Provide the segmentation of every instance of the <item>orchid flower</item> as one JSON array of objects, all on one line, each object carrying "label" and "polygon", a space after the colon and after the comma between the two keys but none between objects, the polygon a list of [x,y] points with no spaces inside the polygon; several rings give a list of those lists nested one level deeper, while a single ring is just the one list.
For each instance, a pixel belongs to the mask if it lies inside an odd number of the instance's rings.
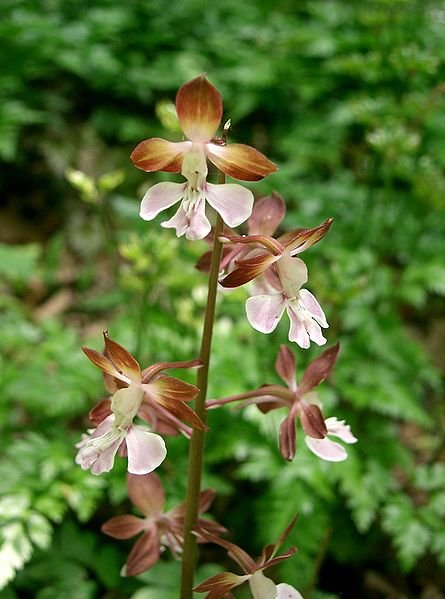
[{"label": "orchid flower", "polygon": [[166,454],[165,444],[162,437],[132,423],[136,415],[150,422],[154,428],[158,428],[165,432],[181,431],[189,437],[190,429],[180,421],[184,420],[193,426],[205,430],[205,426],[195,413],[185,402],[193,400],[199,391],[197,387],[174,378],[161,374],[166,368],[179,368],[199,366],[199,361],[163,363],[154,364],[142,371],[137,361],[125,348],[111,339],[106,332],[104,332],[105,348],[104,354],[84,346],[83,351],[92,362],[101,368],[105,375],[105,383],[112,396],[111,401],[102,401],[91,411],[91,418],[97,427],[88,431],[77,445],[79,450],[75,460],[84,469],[90,468],[95,475],[111,469],[117,452],[128,456],[128,471],[135,474],[147,474],[160,465]]},{"label": "orchid flower", "polygon": [[[183,539],[182,535],[183,531],[185,507],[183,503],[167,512],[163,512],[165,500],[163,488],[159,478],[154,472],[143,476],[127,475],[127,486],[129,498],[135,507],[143,514],[143,518],[132,515],[122,515],[111,518],[102,527],[102,532],[116,539],[127,539],[142,533],[131,550],[123,570],[123,576],[133,576],[139,574],[147,570],[157,562],[162,551],[168,547],[176,559],[182,551]],[[199,513],[207,511],[213,500],[215,494],[213,490],[208,489],[200,492],[199,507]],[[213,521],[198,517],[197,525],[211,531],[216,535],[226,532],[225,528]],[[198,542],[208,542],[205,538],[198,534]]]},{"label": "orchid flower", "polygon": [[297,384],[295,373],[296,366],[294,355],[287,346],[281,345],[275,364],[276,372],[286,385],[265,385],[255,390],[228,397],[220,400],[214,400],[207,402],[207,407],[211,408],[234,401],[244,400],[238,407],[244,407],[251,404],[256,404],[263,413],[282,407],[287,408],[288,414],[280,426],[279,442],[281,454],[285,459],[290,461],[294,458],[296,450],[296,418],[299,417],[302,427],[306,434],[305,441],[309,449],[319,457],[327,461],[344,461],[347,457],[347,453],[343,446],[331,440],[329,436],[337,437],[347,444],[352,444],[357,442],[348,425],[334,417],[325,420],[318,404],[318,400],[313,390],[331,373],[339,352],[339,343],[326,350],[318,357],[310,363],[303,374],[301,381]]},{"label": "orchid flower", "polygon": [[324,312],[315,297],[306,289],[301,288],[308,280],[307,268],[303,261],[296,256],[309,247],[323,238],[332,223],[332,219],[328,219],[314,229],[298,229],[285,234],[277,240],[272,237],[261,235],[236,236],[226,235],[221,240],[239,244],[255,244],[255,251],[244,259],[236,261],[236,268],[221,281],[222,287],[236,287],[244,284],[263,274],[267,282],[265,293],[252,296],[246,301],[246,311],[249,322],[257,330],[263,333],[271,333],[277,326],[285,310],[290,318],[289,340],[296,342],[301,348],[308,348],[311,340],[320,346],[326,343],[321,329],[329,327]]},{"label": "orchid flower", "polygon": [[241,144],[226,145],[225,139],[214,137],[222,118],[222,101],[218,90],[202,75],[181,86],[176,97],[176,110],[181,127],[188,140],[180,142],[169,142],[160,138],[151,138],[140,143],[132,153],[131,158],[135,166],[147,172],[159,171],[172,172],[181,172],[186,179],[185,183],[162,182],[154,185],[146,193],[141,203],[140,216],[145,220],[152,220],[162,211],[181,201],[180,207],[171,219],[162,223],[164,227],[176,228],[177,237],[184,235],[191,240],[202,239],[210,232],[211,226],[205,211],[206,200],[220,214],[224,222],[230,227],[238,226],[251,215],[254,195],[248,189],[236,184],[215,185],[207,182],[207,159],[225,174],[239,180],[256,181],[277,170],[277,166],[252,147]]},{"label": "orchid flower", "polygon": [[[248,235],[257,235],[272,236],[283,219],[286,211],[284,200],[278,193],[274,192],[271,195],[260,198],[254,202],[252,212],[246,223]],[[252,248],[244,244],[233,244],[230,248],[228,244],[224,244],[220,264],[220,269],[221,273],[227,274],[236,268],[236,262],[247,257],[248,254],[252,252]],[[208,251],[197,261],[196,268],[202,272],[209,273],[210,265],[212,251]],[[236,236],[236,233],[232,230],[225,228],[224,233],[224,238],[228,235]],[[213,228],[212,231],[204,240],[210,244],[213,244]]]},{"label": "orchid flower", "polygon": [[202,536],[226,549],[229,555],[241,568],[244,574],[238,575],[231,572],[219,573],[209,578],[192,590],[196,592],[208,592],[205,599],[217,599],[225,597],[235,588],[247,581],[251,591],[253,599],[303,599],[300,593],[293,587],[285,583],[281,583],[277,585],[263,574],[263,570],[293,556],[298,549],[292,547],[280,556],[276,556],[277,551],[290,532],[296,520],[295,516],[275,544],[264,547],[260,558],[255,562],[244,550],[232,543],[218,537],[204,530],[199,531]]}]

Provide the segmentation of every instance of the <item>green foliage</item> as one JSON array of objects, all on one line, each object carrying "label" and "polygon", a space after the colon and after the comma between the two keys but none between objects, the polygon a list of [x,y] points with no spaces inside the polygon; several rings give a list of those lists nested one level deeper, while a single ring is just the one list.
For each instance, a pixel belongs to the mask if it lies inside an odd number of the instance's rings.
[{"label": "green foliage", "polygon": [[[327,309],[329,345],[340,339],[341,354],[330,382],[319,388],[325,413],[346,420],[359,440],[343,464],[323,464],[306,450],[301,429],[297,433],[297,458],[285,465],[278,452],[277,432],[284,413],[211,411],[204,482],[219,492],[214,515],[232,530],[232,539],[256,555],[263,544],[273,541],[296,510],[301,514],[289,542],[300,547],[296,557],[273,570],[276,577],[326,599],[339,589],[322,565],[361,570],[376,566],[389,585],[404,575],[414,596],[425,583],[424,557],[430,564],[426,577],[434,580],[434,565],[445,563],[445,474],[443,464],[443,306],[445,275],[443,262],[445,169],[444,134],[445,40],[440,2],[372,1],[357,3],[278,0],[274,3],[230,0],[212,5],[193,0],[168,5],[152,0],[117,4],[111,1],[3,0],[0,28],[0,146],[2,199],[0,238],[11,239],[10,217],[29,227],[16,233],[23,245],[0,245],[0,370],[1,374],[0,431],[4,450],[0,463],[0,570],[3,584],[20,571],[1,596],[9,599],[28,593],[42,599],[99,596],[110,591],[117,597],[145,599],[155,596],[160,578],[176,586],[178,565],[164,560],[136,582],[118,578],[129,546],[111,542],[98,533],[102,521],[125,508],[124,464],[99,480],[74,465],[75,445],[88,424],[86,413],[104,394],[100,373],[81,355],[81,344],[101,348],[100,330],[107,328],[144,363],[196,357],[205,300],[206,278],[192,267],[206,246],[175,239],[172,232],[139,220],[136,196],[166,175],[142,174],[131,166],[127,156],[139,140],[154,135],[181,139],[171,106],[178,85],[205,70],[224,96],[225,117],[233,119],[232,139],[253,144],[278,163],[281,171],[252,188],[259,197],[277,188],[287,201],[286,227],[313,226],[332,215],[335,222],[327,237],[305,255],[310,274],[309,287]],[[277,381],[273,364],[279,344],[286,340],[287,323],[267,337],[252,330],[244,318],[244,290],[220,294],[209,395],[218,398]],[[169,438],[169,464],[160,469],[171,506],[184,499],[187,442]],[[344,588],[340,596],[367,596],[365,577],[360,573],[360,590]],[[320,349],[297,353],[299,374]],[[204,561],[215,560],[214,554],[203,549]],[[192,382],[193,372],[178,375]]]}]

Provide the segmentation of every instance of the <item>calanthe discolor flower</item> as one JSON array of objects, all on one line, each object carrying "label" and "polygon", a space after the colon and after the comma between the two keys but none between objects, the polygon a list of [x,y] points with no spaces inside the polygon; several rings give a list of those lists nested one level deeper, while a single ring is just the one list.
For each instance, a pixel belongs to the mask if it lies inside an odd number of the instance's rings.
[{"label": "calanthe discolor flower", "polygon": [[108,390],[113,394],[111,400],[101,402],[92,411],[90,416],[97,428],[88,431],[77,445],[78,451],[76,461],[84,469],[91,469],[91,473],[98,474],[108,471],[113,467],[115,457],[117,453],[128,456],[128,472],[139,475],[151,472],[161,464],[166,455],[165,444],[161,436],[152,432],[145,427],[134,424],[134,418],[140,417],[165,434],[183,432],[186,436],[190,436],[190,428],[180,421],[184,420],[195,427],[205,429],[204,424],[185,402],[192,400],[198,394],[198,388],[173,377],[165,376],[162,371],[171,367],[179,368],[199,366],[199,361],[164,363],[155,364],[142,371],[137,361],[127,350],[104,333],[105,345],[104,354],[90,348],[83,348],[84,352],[91,361],[103,370]]},{"label": "calanthe discolor flower", "polygon": [[236,184],[215,185],[207,182],[208,169],[207,160],[213,163],[220,171],[236,179],[251,181],[259,180],[278,168],[255,148],[241,144],[226,144],[225,139],[214,137],[222,119],[222,101],[219,92],[204,76],[200,76],[181,86],[176,97],[176,110],[181,127],[188,140],[180,142],[171,142],[158,138],[151,138],[140,143],[132,153],[131,158],[135,166],[147,172],[159,171],[180,172],[187,181],[183,183],[164,182],[156,184],[147,191],[141,203],[140,216],[146,220],[151,220],[164,210],[180,202],[179,208],[172,218],[162,223],[162,226],[175,228],[178,236],[185,235],[189,239],[204,239],[212,229],[205,210],[206,201],[220,214],[224,222],[230,227],[238,226],[250,216],[253,204],[253,195],[248,189]]},{"label": "calanthe discolor flower", "polygon": [[322,328],[328,327],[325,315],[320,305],[311,292],[302,287],[309,280],[306,265],[297,255],[321,239],[326,233],[332,223],[332,219],[328,219],[318,227],[311,229],[301,229],[286,234],[277,240],[263,235],[251,235],[239,237],[226,235],[221,239],[237,244],[248,244],[253,246],[252,252],[242,259],[236,260],[236,266],[221,282],[222,287],[236,287],[252,280],[262,274],[266,282],[264,292],[250,297],[246,303],[246,311],[249,322],[255,329],[263,333],[270,333],[276,328],[285,310],[290,318],[289,340],[295,342],[302,348],[309,348],[311,340],[318,345],[326,344],[326,340],[322,333]]},{"label": "calanthe discolor flower", "polygon": [[301,594],[292,586],[285,583],[275,584],[274,581],[264,575],[264,570],[294,555],[297,549],[292,547],[280,556],[276,555],[280,546],[286,539],[296,520],[295,516],[275,544],[264,547],[260,558],[256,561],[240,547],[223,539],[219,538],[207,531],[201,529],[200,533],[203,537],[225,548],[232,559],[237,562],[243,572],[242,576],[229,572],[225,572],[217,574],[209,578],[195,588],[195,592],[207,592],[206,599],[218,599],[231,596],[230,591],[244,583],[248,582],[253,599],[303,599]]},{"label": "calanthe discolor flower", "polygon": [[299,384],[297,384],[295,373],[296,367],[294,353],[285,345],[281,345],[275,364],[276,371],[286,385],[264,385],[254,390],[232,396],[219,400],[214,400],[207,402],[207,407],[211,408],[235,401],[243,400],[239,407],[244,407],[251,404],[256,404],[261,411],[265,413],[278,408],[287,408],[288,414],[280,426],[279,438],[280,450],[284,458],[289,461],[294,458],[296,450],[296,420],[298,416],[305,434],[305,443],[313,453],[324,460],[333,462],[346,460],[348,454],[344,447],[328,438],[330,436],[337,437],[345,443],[350,444],[357,442],[348,425],[334,417],[324,419],[317,397],[313,390],[331,373],[339,352],[339,343],[321,353],[319,357],[312,361],[306,369]]},{"label": "calanthe discolor flower", "polygon": [[[177,559],[182,552],[183,540],[183,531],[185,507],[183,503],[164,513],[165,496],[160,479],[155,472],[144,476],[127,475],[127,487],[130,500],[144,517],[139,517],[132,515],[122,515],[111,518],[102,527],[103,532],[116,539],[128,539],[136,535],[141,534],[131,550],[122,573],[126,576],[133,576],[144,572],[157,562],[162,551],[168,548]],[[204,528],[216,535],[226,532],[225,528],[213,521],[199,517],[196,526]],[[208,489],[200,492],[199,507],[199,514],[207,511],[215,495],[213,490]],[[207,542],[206,538],[198,534],[198,542]]]}]

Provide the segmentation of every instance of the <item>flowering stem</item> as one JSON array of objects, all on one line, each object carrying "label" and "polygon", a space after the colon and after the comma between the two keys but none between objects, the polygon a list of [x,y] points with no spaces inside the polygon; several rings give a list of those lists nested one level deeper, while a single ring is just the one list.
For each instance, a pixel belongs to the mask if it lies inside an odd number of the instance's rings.
[{"label": "flowering stem", "polygon": [[[181,592],[180,599],[192,599],[192,592],[196,559],[196,538],[191,532],[196,522],[198,514],[204,447],[205,432],[194,428],[189,451],[188,482],[186,501],[186,509],[184,525],[184,544],[182,562]],[[218,213],[214,229],[214,239],[209,278],[207,302],[204,323],[199,360],[203,363],[197,374],[197,385],[200,391],[195,400],[194,410],[200,419],[205,423],[206,419],[206,413],[205,404],[207,392],[210,355],[214,321],[219,269],[222,250],[222,244],[219,239],[223,229],[223,221]],[[218,183],[223,184],[225,180],[225,174],[218,172]]]}]

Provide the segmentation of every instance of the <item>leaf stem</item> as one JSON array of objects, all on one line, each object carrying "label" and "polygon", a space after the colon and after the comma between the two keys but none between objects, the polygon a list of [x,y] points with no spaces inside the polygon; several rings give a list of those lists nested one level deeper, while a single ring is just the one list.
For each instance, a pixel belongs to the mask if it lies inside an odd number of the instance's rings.
[{"label": "leaf stem", "polygon": [[[192,534],[192,530],[196,523],[199,509],[199,502],[204,455],[205,432],[195,428],[192,435],[189,452],[188,481],[186,500],[186,509],[184,525],[184,544],[182,560],[181,599],[192,599],[194,575],[196,560],[196,537]],[[207,301],[199,359],[202,363],[202,367],[198,370],[196,383],[200,390],[195,402],[194,409],[199,418],[205,423],[206,419],[206,411],[205,404],[207,392],[211,346],[213,330],[219,270],[222,250],[222,244],[219,239],[223,229],[223,221],[218,213],[214,229],[214,239],[209,278]],[[223,184],[225,180],[225,174],[218,172],[218,183]]]}]

